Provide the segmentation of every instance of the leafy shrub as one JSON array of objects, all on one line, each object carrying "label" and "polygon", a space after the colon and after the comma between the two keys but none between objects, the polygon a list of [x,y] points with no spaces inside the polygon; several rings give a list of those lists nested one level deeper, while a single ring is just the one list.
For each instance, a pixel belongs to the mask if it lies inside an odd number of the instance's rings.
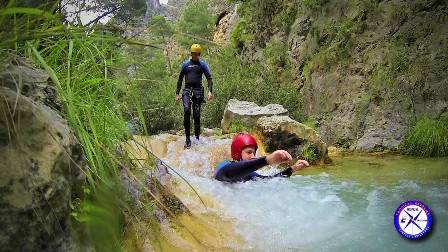
[{"label": "leafy shrub", "polygon": [[[260,63],[256,63],[248,64],[242,61],[234,48],[227,47],[221,49],[212,57],[206,60],[211,69],[215,85],[215,99],[204,106],[203,115],[204,126],[211,127],[216,127],[220,125],[224,109],[229,99],[234,99],[250,101],[262,106],[272,103],[276,103],[282,105],[291,112],[291,117],[296,120],[300,118],[300,108],[302,104],[301,94],[296,90],[295,82],[291,81],[282,82],[278,73],[272,74],[267,73]],[[232,62],[231,64],[227,64],[223,67],[223,62]]]},{"label": "leafy shrub", "polygon": [[172,35],[173,35],[173,28],[171,24],[166,20],[164,16],[160,15],[157,15],[152,17],[149,23],[148,27],[153,35],[159,36],[163,39],[164,39]]},{"label": "leafy shrub", "polygon": [[353,35],[359,31],[360,27],[359,22],[357,22],[347,18],[346,18],[339,23],[330,23],[329,27],[334,35],[334,42],[339,43],[337,42],[345,43],[349,41],[352,35]]},{"label": "leafy shrub", "polygon": [[243,18],[242,17],[232,32],[231,35],[232,42],[234,46],[238,49],[242,49],[244,45],[244,43],[253,39],[253,35],[248,32],[247,29],[247,25],[248,27],[247,21]]},{"label": "leafy shrub", "polygon": [[[289,28],[294,21],[298,10],[298,6],[297,1],[277,0],[266,0],[262,1],[254,0],[248,0],[246,1],[241,1],[238,9],[238,13],[245,22],[240,25],[244,25],[244,34],[249,38],[257,38],[256,42],[260,45],[264,44],[264,40],[267,36],[265,35],[274,33],[281,31],[287,34],[289,33]],[[247,40],[242,36],[236,36],[241,32],[236,31],[235,39],[241,38],[233,42],[239,42]],[[237,43],[236,46],[241,46],[241,43]],[[237,26],[237,30],[241,30]]]}]

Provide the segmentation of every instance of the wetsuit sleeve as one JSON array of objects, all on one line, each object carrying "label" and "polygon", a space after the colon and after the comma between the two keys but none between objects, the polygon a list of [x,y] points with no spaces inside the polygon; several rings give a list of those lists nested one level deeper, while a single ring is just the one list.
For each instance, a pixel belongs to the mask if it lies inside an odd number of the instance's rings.
[{"label": "wetsuit sleeve", "polygon": [[213,81],[210,70],[208,66],[205,62],[201,62],[203,63],[202,65],[204,69],[204,74],[207,80],[208,86],[208,88],[209,92],[213,93]]},{"label": "wetsuit sleeve", "polygon": [[277,177],[290,177],[292,175],[293,171],[291,167],[288,168],[276,174],[268,176],[266,176],[258,174],[255,176],[258,178],[267,179]]},{"label": "wetsuit sleeve", "polygon": [[215,179],[222,181],[237,181],[243,179],[255,171],[267,165],[268,165],[265,157],[258,158],[245,161],[232,162],[222,167],[216,172]]},{"label": "wetsuit sleeve", "polygon": [[187,62],[184,62],[181,68],[178,79],[177,83],[176,94],[177,95],[179,95],[182,85],[183,79],[185,75],[185,67],[186,69]]}]

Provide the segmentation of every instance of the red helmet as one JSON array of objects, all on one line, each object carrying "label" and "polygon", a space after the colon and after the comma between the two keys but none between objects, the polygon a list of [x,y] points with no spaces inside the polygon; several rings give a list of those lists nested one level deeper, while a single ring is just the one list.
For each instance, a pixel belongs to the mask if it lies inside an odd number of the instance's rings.
[{"label": "red helmet", "polygon": [[231,155],[234,160],[241,160],[242,156],[242,150],[247,147],[250,146],[254,146],[256,151],[258,147],[258,146],[256,141],[254,137],[251,135],[247,133],[241,133],[235,137],[231,145]]}]

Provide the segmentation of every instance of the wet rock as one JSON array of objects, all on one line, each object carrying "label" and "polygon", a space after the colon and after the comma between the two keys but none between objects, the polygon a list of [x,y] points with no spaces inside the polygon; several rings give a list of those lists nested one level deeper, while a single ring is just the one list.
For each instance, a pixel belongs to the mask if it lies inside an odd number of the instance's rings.
[{"label": "wet rock", "polygon": [[328,155],[328,151],[326,143],[322,139],[320,135],[316,131],[309,127],[294,120],[287,116],[273,116],[269,117],[262,117],[257,120],[254,133],[257,138],[260,139],[264,146],[264,149],[269,153],[279,149],[287,150],[294,158],[307,159],[313,163],[323,163],[327,164],[332,162]]},{"label": "wet rock", "polygon": [[217,133],[214,129],[207,128],[203,128],[201,133],[201,137],[202,136],[208,137],[215,136],[220,133],[219,129]]},{"label": "wet rock", "polygon": [[146,165],[146,160],[152,158],[151,153],[152,154],[159,158],[163,158],[166,156],[167,152],[166,142],[158,138],[154,138],[146,136],[141,136],[135,135],[132,140],[127,141],[124,145],[124,148],[132,155],[133,155],[136,160],[135,164],[139,167]]},{"label": "wet rock", "polygon": [[2,114],[0,118],[0,174],[0,247],[9,251],[92,251],[91,247],[81,247],[78,238],[80,234],[73,227],[70,216],[71,209],[69,203],[73,199],[81,196],[83,184],[85,180],[84,169],[87,163],[82,148],[64,119],[55,111],[44,105],[17,93],[9,88],[0,87],[0,110]]},{"label": "wet rock", "polygon": [[[200,136],[207,137],[214,136],[221,133],[221,130],[219,129],[201,128]],[[176,130],[171,130],[166,133],[179,136],[185,136],[185,129],[180,129],[182,130],[174,131]],[[191,135],[192,139],[194,136],[195,135],[191,133],[193,132],[189,132],[193,135]]]},{"label": "wet rock", "polygon": [[261,107],[254,103],[253,102],[241,101],[234,99],[230,99],[225,109],[223,117],[221,124],[222,133],[226,134],[230,132],[229,129],[232,123],[240,124],[248,128],[252,128],[257,120],[262,117],[267,116],[272,116],[276,115],[281,116],[287,116],[288,112],[282,105],[276,104],[270,104],[266,106]]}]

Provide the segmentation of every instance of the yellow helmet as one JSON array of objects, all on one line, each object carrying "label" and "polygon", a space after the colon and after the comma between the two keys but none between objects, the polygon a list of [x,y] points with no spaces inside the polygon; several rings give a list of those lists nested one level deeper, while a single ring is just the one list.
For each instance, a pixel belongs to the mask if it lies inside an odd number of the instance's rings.
[{"label": "yellow helmet", "polygon": [[198,44],[193,44],[190,49],[190,52],[199,53],[203,52],[202,51],[202,47]]}]

